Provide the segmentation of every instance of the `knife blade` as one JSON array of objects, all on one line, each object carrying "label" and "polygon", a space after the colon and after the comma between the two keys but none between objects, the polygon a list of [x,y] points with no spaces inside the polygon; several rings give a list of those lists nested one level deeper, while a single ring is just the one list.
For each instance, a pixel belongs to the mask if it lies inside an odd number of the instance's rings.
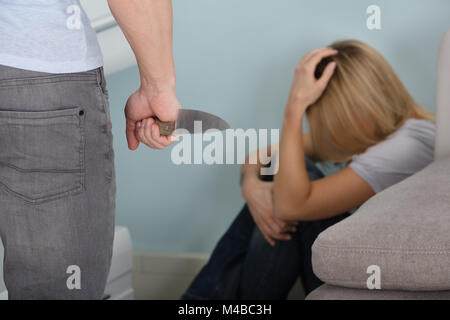
[{"label": "knife blade", "polygon": [[[225,121],[219,117],[209,113],[203,111],[190,109],[180,109],[178,113],[178,117],[176,121],[170,122],[164,122],[155,117],[155,120],[158,125],[162,136],[168,136],[172,134],[176,129],[183,129],[187,130],[190,134],[199,133],[203,133],[208,130],[212,129],[216,129],[220,131],[230,128],[229,124]],[[195,128],[194,124],[198,121],[202,122],[201,123],[201,132],[195,132]]]}]

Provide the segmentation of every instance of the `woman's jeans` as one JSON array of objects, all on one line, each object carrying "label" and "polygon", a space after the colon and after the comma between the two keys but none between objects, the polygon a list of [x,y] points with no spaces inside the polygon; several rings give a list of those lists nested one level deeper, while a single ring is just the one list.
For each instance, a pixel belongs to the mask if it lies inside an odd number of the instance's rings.
[{"label": "woman's jeans", "polygon": [[[311,247],[318,235],[327,228],[347,217],[347,213],[340,216],[325,220],[310,222],[300,222],[290,241],[277,241],[275,247],[268,244],[255,224],[246,204],[215,248],[209,261],[194,280],[182,298],[187,299],[243,299],[247,300],[258,299],[285,299],[299,275],[307,294],[323,283],[313,273],[311,262]],[[306,159],[307,169],[311,180],[323,178],[323,174],[310,159]]]},{"label": "woman's jeans", "polygon": [[111,126],[107,94],[102,68],[82,73],[52,74],[22,70],[0,65],[0,235],[5,248],[4,269],[4,278],[10,299],[102,299],[111,261],[114,228],[115,186]]}]

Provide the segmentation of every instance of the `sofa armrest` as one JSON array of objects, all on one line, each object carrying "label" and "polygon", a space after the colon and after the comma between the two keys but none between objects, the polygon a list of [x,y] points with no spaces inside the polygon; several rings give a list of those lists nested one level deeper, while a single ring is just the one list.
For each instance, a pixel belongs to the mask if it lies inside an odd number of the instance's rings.
[{"label": "sofa armrest", "polygon": [[381,289],[402,290],[450,290],[450,157],[433,163],[418,173],[400,183],[389,188],[373,197],[351,216],[321,233],[314,243],[312,250],[312,260],[314,273],[324,282],[334,285],[353,288],[367,288],[368,267],[374,265],[380,267]]}]

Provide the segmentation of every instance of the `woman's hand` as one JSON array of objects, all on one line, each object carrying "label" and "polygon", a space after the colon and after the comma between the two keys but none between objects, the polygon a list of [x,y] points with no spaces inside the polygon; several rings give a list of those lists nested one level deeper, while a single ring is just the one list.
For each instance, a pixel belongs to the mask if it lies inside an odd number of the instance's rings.
[{"label": "woman's hand", "polygon": [[242,188],[242,194],[246,201],[254,221],[269,244],[273,246],[275,245],[275,240],[290,240],[291,236],[289,232],[296,232],[296,223],[287,223],[275,217],[273,208],[272,193],[272,182],[266,182],[262,181],[257,177],[244,177]]},{"label": "woman's hand", "polygon": [[329,63],[325,69],[320,79],[315,79],[315,71],[318,64],[325,58],[338,54],[337,50],[328,47],[315,50],[304,56],[296,68],[288,104],[286,108],[286,113],[293,117],[301,118],[295,120],[300,120],[307,108],[318,100],[324,91],[334,72],[336,66],[335,62]]}]

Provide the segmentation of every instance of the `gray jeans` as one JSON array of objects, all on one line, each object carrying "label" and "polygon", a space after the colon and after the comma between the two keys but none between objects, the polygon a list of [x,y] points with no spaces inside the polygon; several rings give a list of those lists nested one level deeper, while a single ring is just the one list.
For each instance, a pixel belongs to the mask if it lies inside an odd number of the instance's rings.
[{"label": "gray jeans", "polygon": [[0,235],[5,248],[4,279],[11,299],[102,299],[110,266],[114,228],[115,192],[115,181],[111,126],[107,92],[102,68],[81,73],[61,74],[51,74],[21,70],[0,65]]}]

